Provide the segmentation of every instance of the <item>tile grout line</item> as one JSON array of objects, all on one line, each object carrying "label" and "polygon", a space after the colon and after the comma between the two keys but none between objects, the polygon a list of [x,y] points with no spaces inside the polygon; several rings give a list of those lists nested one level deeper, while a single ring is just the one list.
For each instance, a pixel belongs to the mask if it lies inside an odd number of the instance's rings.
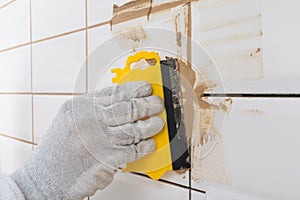
[{"label": "tile grout line", "polygon": [[89,78],[88,73],[89,73],[88,68],[88,52],[89,54],[88,49],[88,0],[85,0],[85,21],[86,25],[85,29],[86,33],[86,41],[85,39],[86,45],[85,43],[86,48],[85,53],[86,53],[85,57],[86,55],[86,62],[85,60],[86,68],[86,93],[88,93],[88,85],[89,87],[88,82],[89,82],[88,79]]},{"label": "tile grout line", "polygon": [[[300,98],[300,93],[226,93],[206,93],[202,96],[207,97],[225,97],[231,98],[229,97],[236,98],[234,97],[239,98]],[[72,96],[83,95],[86,93],[81,93],[63,92],[0,92],[0,95],[46,95],[44,96],[51,95],[57,95]]]},{"label": "tile grout line", "polygon": [[87,30],[86,29],[86,27],[78,29],[77,29],[70,31],[55,35],[40,39],[30,42],[34,44],[38,43],[43,42],[54,39],[69,35],[83,31]]},{"label": "tile grout line", "polygon": [[105,22],[89,26],[83,28],[77,29],[70,31],[55,35],[44,38],[38,40],[32,41],[25,43],[14,46],[13,46],[3,49],[0,50],[0,53],[12,50],[18,48],[19,48],[32,44],[34,44],[47,41],[50,40],[59,38],[65,36],[69,35],[83,31],[88,30],[109,24],[109,21]]},{"label": "tile grout line", "polygon": [[203,97],[225,97],[231,98],[229,97],[235,98],[233,97],[240,98],[298,98],[300,97],[300,93],[205,93],[204,92]]},{"label": "tile grout line", "polygon": [[53,96],[51,95],[55,96],[59,95],[66,96],[76,96],[86,94],[84,93],[59,93],[55,92],[57,93],[45,92],[0,92],[0,95],[38,95],[42,96],[40,95],[48,96],[46,95]]},{"label": "tile grout line", "polygon": [[0,53],[12,50],[23,47],[31,44],[29,43],[31,42],[26,42],[28,43],[25,43],[18,45],[10,47],[9,47],[5,49],[0,50]]},{"label": "tile grout line", "polygon": [[[199,190],[200,189],[191,188],[188,186],[183,185],[173,182],[167,180],[159,179],[158,181],[162,183],[174,186],[180,188],[193,191],[201,193],[204,193],[205,195],[205,191]],[[142,177],[152,180],[151,178],[144,174],[133,172],[129,173],[131,174]]]},{"label": "tile grout line", "polygon": [[0,10],[8,6],[16,1],[17,0],[13,0],[11,1],[10,1],[0,7]]},{"label": "tile grout line", "polygon": [[[192,60],[192,48],[191,44],[192,30],[192,22],[191,3],[189,3],[187,4],[188,12],[188,22],[187,33],[188,37],[187,46],[187,57],[188,63],[192,64],[191,58]],[[192,155],[191,140],[190,143],[190,147],[189,145],[190,152],[189,161],[190,161],[189,178],[189,200],[192,200],[192,192],[191,190],[192,186],[192,180],[191,182],[192,175],[191,177],[192,171]]]},{"label": "tile grout line", "polygon": [[[86,58],[85,62],[86,66],[85,65],[86,69],[86,85],[85,92],[88,93],[88,0],[85,0],[85,29],[86,33],[85,35],[86,39],[85,40],[85,54]],[[90,200],[90,198],[88,195],[87,200]]]},{"label": "tile grout line", "polygon": [[[2,49],[1,48],[0,53],[14,49],[28,45],[42,42],[57,38],[68,35],[82,31],[85,31],[86,29],[90,29],[98,27],[109,24],[112,20],[111,18],[111,20],[98,23],[98,24],[93,25],[89,26],[87,24],[86,27],[78,29],[77,29],[63,33],[51,36],[41,39],[34,41],[30,40],[32,41],[28,43],[25,43],[18,45],[6,48],[7,49]],[[193,0],[189,0],[187,4],[192,2],[190,1],[195,1]],[[159,8],[157,11],[153,11],[154,13],[160,11]],[[176,6],[182,5],[184,4],[179,4]],[[160,5],[156,7],[158,7],[158,8],[162,5]],[[165,8],[164,10],[166,10]],[[130,21],[129,19],[128,21]]]},{"label": "tile grout line", "polygon": [[99,23],[89,26],[88,25],[88,29],[91,29],[106,25],[110,24],[110,21],[105,21],[100,23]]},{"label": "tile grout line", "polygon": [[[34,129],[34,103],[33,86],[33,53],[32,36],[32,0],[30,0],[30,33],[30,78],[31,102],[31,127],[32,143],[34,144],[34,136],[35,138]],[[32,150],[34,150],[34,146],[33,144],[32,146]]]},{"label": "tile grout line", "polygon": [[19,48],[32,44],[34,44],[47,41],[50,40],[59,38],[65,36],[69,35],[83,31],[88,30],[102,26],[109,24],[109,21],[106,21],[101,23],[89,26],[83,28],[77,29],[70,31],[55,35],[44,38],[38,40],[32,41],[25,43],[14,46],[13,46],[3,49],[0,50],[0,53],[12,50],[18,48]]},{"label": "tile grout line", "polygon": [[[189,186],[182,185],[178,183],[172,182],[167,180],[159,179],[158,181],[163,183],[178,187],[188,190],[189,190]],[[131,172],[131,174],[142,177],[152,180],[151,178],[144,174],[139,173],[135,172]]]},{"label": "tile grout line", "polygon": [[11,136],[1,133],[0,132],[0,136],[3,137],[7,138],[21,142],[29,144],[35,146],[33,145],[37,145],[37,144],[30,141],[29,141],[19,138]]}]

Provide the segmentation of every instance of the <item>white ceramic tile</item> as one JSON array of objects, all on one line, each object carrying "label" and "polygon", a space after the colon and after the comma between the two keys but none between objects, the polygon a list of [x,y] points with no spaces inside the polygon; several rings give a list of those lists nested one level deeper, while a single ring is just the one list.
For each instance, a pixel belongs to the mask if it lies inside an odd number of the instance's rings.
[{"label": "white ceramic tile", "polygon": [[[106,65],[114,60],[115,58],[113,55],[115,50],[113,51],[107,51],[107,49],[112,49],[116,48],[111,45],[113,39],[112,38],[113,36],[110,30],[110,26],[109,25],[106,25],[102,26],[91,29],[88,30],[88,87],[89,85],[88,91],[90,92],[94,91],[96,88],[97,83],[100,76],[104,71],[108,71],[106,69]],[[111,86],[111,79],[107,79],[102,86],[102,87]]]},{"label": "white ceramic tile", "polygon": [[85,0],[63,0],[65,1],[57,0],[50,0],[52,1],[44,0],[32,0],[32,36],[34,41],[51,36],[55,35],[60,34],[85,27]]},{"label": "white ceramic tile", "polygon": [[5,49],[10,47],[19,45],[25,43],[30,42],[30,7],[29,0],[18,0],[5,7],[0,10],[0,28],[1,26],[0,35],[1,35],[0,40],[0,49]]},{"label": "white ceramic tile", "polygon": [[85,92],[85,32],[83,31],[81,32],[61,37],[43,42],[34,44],[33,47],[33,56],[32,60],[33,70],[33,91],[38,92]]},{"label": "white ceramic tile", "polygon": [[[233,104],[226,120],[224,128],[222,132],[222,142],[223,150],[218,146],[208,155],[206,159],[218,159],[217,155],[224,153],[224,159],[225,167],[228,172],[228,178],[233,188],[238,188],[245,190],[254,195],[269,197],[271,199],[298,199],[300,194],[296,187],[300,184],[300,176],[299,171],[300,163],[297,154],[299,147],[300,138],[298,132],[298,120],[300,116],[300,99],[288,98],[290,99],[280,98],[253,98],[249,99],[245,98],[232,98]],[[200,189],[206,186],[214,185],[214,183],[205,180],[199,181],[193,181],[193,186]],[[196,178],[194,171],[193,180]],[[200,172],[195,174],[201,174],[201,169]],[[195,168],[192,170],[199,170]]]},{"label": "white ceramic tile", "polygon": [[1,162],[0,168],[0,172],[4,174],[9,174],[11,173],[23,165],[25,161],[32,151],[32,145],[15,140],[8,138],[0,136],[0,164]]},{"label": "white ceramic tile", "polygon": [[32,126],[31,103],[31,95],[0,95],[0,133],[11,136],[23,139],[31,142],[32,136]]},{"label": "white ceramic tile", "polygon": [[[300,5],[298,1],[288,1],[280,0],[273,2],[267,0],[251,1],[244,0],[230,1],[210,1],[206,0],[193,3],[192,10],[193,18],[193,39],[197,42],[202,42],[216,63],[221,73],[227,92],[240,93],[292,93],[299,92],[299,78],[300,71],[298,65],[299,40],[297,39],[300,32],[299,28],[296,24],[300,15],[296,8]],[[262,29],[262,44],[257,34]],[[223,16],[228,10],[230,14]],[[280,11],[283,15],[277,15]],[[259,52],[256,51],[260,48]]]},{"label": "white ceramic tile", "polygon": [[[264,58],[264,82],[256,87],[265,92],[291,93],[300,92],[299,83],[300,70],[298,66],[298,53],[300,49],[300,42],[298,38],[300,33],[300,29],[297,25],[300,14],[297,9],[300,5],[300,1],[289,1],[279,0],[272,2],[267,0],[263,0],[262,20],[263,20],[263,48]],[[278,15],[278,12],[282,12],[282,16]]]},{"label": "white ceramic tile", "polygon": [[191,191],[191,200],[207,200],[206,195],[203,193],[195,191]]},{"label": "white ceramic tile", "polygon": [[62,104],[62,103],[71,98],[71,96],[43,96],[37,95],[39,96],[34,96],[34,101],[33,99],[34,105],[34,141],[35,143],[39,143],[41,139],[46,132],[48,128],[51,124],[57,113],[57,112]]},{"label": "white ceramic tile", "polygon": [[23,47],[8,51],[0,53],[0,91],[3,92],[30,92],[31,88],[30,83],[30,76],[31,72],[30,61],[30,47],[28,46],[24,46],[26,47]]},{"label": "white ceramic tile", "polygon": [[96,49],[112,37],[114,37],[113,36],[110,30],[110,26],[108,25],[104,25],[102,26],[101,26],[94,28],[88,30],[88,53],[90,54]]},{"label": "white ceramic tile", "polygon": [[[221,76],[221,79],[215,80],[208,77],[207,79],[216,83],[219,88],[223,83],[227,92],[235,92],[238,90],[244,92],[244,84],[249,84],[258,80],[262,79],[263,75],[262,50],[261,33],[262,29],[261,20],[261,0],[255,0],[251,1],[243,0],[232,1],[228,0],[223,1],[213,0],[204,0],[192,4],[192,37],[194,42],[202,45],[210,56],[215,64],[201,70],[203,74],[210,73],[213,67],[215,71],[215,76]],[[199,65],[196,60],[198,56],[193,47],[192,54],[193,64]],[[220,92],[220,89],[215,89],[215,92]],[[210,70],[208,73],[206,70]]]},{"label": "white ceramic tile", "polygon": [[88,24],[89,26],[93,25],[110,20],[113,14],[113,5],[115,4],[119,6],[129,1],[127,0],[120,0],[106,1],[92,0],[88,0]]},{"label": "white ceramic tile", "polygon": [[161,178],[163,180],[165,180],[178,184],[189,187],[189,171],[178,173],[174,171],[169,171],[165,173]]},{"label": "white ceramic tile", "polygon": [[[186,7],[179,6],[173,9],[155,14],[153,14],[149,20],[144,16],[140,18],[113,25],[112,28],[108,25],[91,29],[89,32],[89,64],[88,68],[89,78],[89,91],[93,91],[100,85],[98,84],[107,86],[111,81],[112,75],[109,67],[113,68],[118,67],[124,67],[126,62],[126,58],[136,50],[145,49],[158,52],[162,60],[165,56],[174,57],[186,57],[186,39],[182,36],[180,41],[181,45],[178,45],[177,38],[176,29],[181,30],[183,36],[186,32],[185,25],[185,17],[184,12],[186,11]],[[98,77],[104,75],[107,79],[101,82]],[[176,15],[180,19],[176,28],[175,21]]]},{"label": "white ceramic tile", "polygon": [[244,190],[235,189],[228,187],[224,187],[218,186],[220,187],[212,187],[206,191],[206,199],[211,200],[264,200],[279,199],[277,198],[272,198],[265,196],[259,195],[252,193],[248,192],[250,191]]},{"label": "white ceramic tile", "polygon": [[102,191],[98,191],[94,196],[90,197],[91,200],[112,199],[120,199],[141,200],[139,199],[148,200],[156,199],[173,200],[188,200],[189,196],[189,190],[163,183],[151,180],[147,178],[135,175],[122,173],[118,173],[115,178],[112,184]]}]

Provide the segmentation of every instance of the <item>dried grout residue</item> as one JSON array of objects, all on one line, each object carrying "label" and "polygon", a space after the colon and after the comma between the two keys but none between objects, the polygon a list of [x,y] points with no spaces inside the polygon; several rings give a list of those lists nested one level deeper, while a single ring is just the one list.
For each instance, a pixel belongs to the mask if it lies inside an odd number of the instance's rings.
[{"label": "dried grout residue", "polygon": [[[137,49],[147,45],[155,40],[147,29],[147,27],[151,27],[168,28],[174,31],[172,38],[168,44],[176,54],[177,63],[182,89],[184,119],[187,136],[191,144],[192,177],[195,182],[210,181],[227,184],[230,183],[230,177],[226,171],[223,145],[222,140],[222,129],[225,116],[230,110],[232,102],[230,98],[217,102],[203,96],[204,92],[210,91],[220,85],[219,81],[214,79],[215,74],[211,74],[212,68],[215,68],[214,62],[210,59],[202,62],[196,66],[192,62],[192,50],[190,38],[184,36],[191,36],[191,4],[192,0],[174,1],[157,5],[157,2],[150,0],[135,0],[120,6],[114,6],[111,22],[111,32],[118,37],[118,44],[121,48],[135,52]],[[254,57],[261,53],[261,47],[251,48]],[[144,62],[137,63],[135,67],[144,66]],[[145,60],[149,65],[153,64],[154,60]],[[174,57],[174,55],[167,55],[159,53],[161,57],[167,56]],[[249,56],[249,51],[243,51],[245,55]],[[195,67],[201,69],[196,71]],[[159,41],[160,44],[166,41]]]},{"label": "dried grout residue", "polygon": [[142,27],[138,27],[136,28],[131,28],[126,30],[119,33],[118,33],[117,37],[120,47],[126,49],[127,47],[131,47],[134,52],[138,47],[140,43],[147,40],[147,35],[143,28]]},{"label": "dried grout residue", "polygon": [[[228,82],[239,80],[257,80],[263,78],[262,27],[261,0],[253,0],[249,1],[239,0],[204,0],[193,3],[193,32],[194,34],[193,39],[197,42],[202,44],[218,67],[223,76],[223,79]],[[238,86],[229,85],[230,87],[234,88]]]},{"label": "dried grout residue", "polygon": [[16,1],[17,0],[6,0],[8,1],[4,1],[0,3],[0,10],[8,6]]},{"label": "dried grout residue", "polygon": [[185,122],[187,135],[191,142],[192,170],[192,177],[195,182],[210,181],[226,184],[230,183],[230,178],[226,171],[225,165],[224,152],[221,133],[226,114],[231,111],[232,99],[230,98],[226,98],[219,102],[211,102],[208,98],[203,96],[204,92],[217,86],[213,81],[207,81],[205,77],[199,74],[188,64],[178,59],[179,72],[181,76],[182,92]]},{"label": "dried grout residue", "polygon": [[152,13],[156,13],[162,11],[168,10],[181,5],[183,6],[195,0],[177,0],[164,3],[153,6],[153,0],[134,0],[120,6],[116,5],[113,6],[113,16],[110,22],[111,26],[115,24],[121,23],[126,21],[145,16],[146,16],[148,20],[149,18]]}]

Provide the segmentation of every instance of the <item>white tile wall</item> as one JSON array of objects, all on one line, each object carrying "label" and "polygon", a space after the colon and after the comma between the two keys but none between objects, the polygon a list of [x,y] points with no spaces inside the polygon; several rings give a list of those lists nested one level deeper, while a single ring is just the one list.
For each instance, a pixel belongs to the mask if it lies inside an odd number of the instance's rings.
[{"label": "white tile wall", "polygon": [[31,77],[30,54],[30,47],[28,46],[24,46],[26,47],[23,47],[4,52],[0,53],[0,92],[30,92],[31,88]]},{"label": "white tile wall", "polygon": [[[289,1],[279,0],[275,2],[267,0],[246,1],[248,0],[230,1],[205,0],[192,3],[193,23],[193,39],[197,42],[201,43],[208,51],[216,63],[220,71],[226,87],[227,92],[236,93],[299,93],[299,78],[300,71],[298,65],[298,54],[300,45],[298,38],[300,31],[299,27],[295,25],[300,15],[297,9],[300,5],[299,1]],[[256,34],[262,29],[262,37]],[[261,48],[261,51],[256,53],[256,48]],[[278,15],[279,11],[284,14]]]},{"label": "white tile wall", "polygon": [[30,1],[28,0],[18,0],[5,7],[0,10],[0,28],[1,26],[0,33],[1,37],[0,38],[0,50],[19,45],[21,44],[30,42]]},{"label": "white tile wall", "polygon": [[25,161],[28,157],[32,151],[32,145],[14,140],[12,139],[0,136],[0,172],[4,174],[9,174],[11,173],[23,165]]},{"label": "white tile wall", "polygon": [[[263,42],[264,50],[263,48],[264,58],[264,77],[265,81],[261,84],[257,84],[257,88],[269,93],[275,92],[280,93],[299,93],[300,89],[298,86],[300,82],[298,77],[300,76],[299,59],[298,53],[300,50],[300,41],[299,39],[300,29],[297,25],[300,14],[297,9],[300,5],[300,2],[291,0],[288,1],[282,0],[273,1],[263,0],[262,8],[263,10],[262,20],[263,24]],[[277,14],[282,11],[282,16]]]},{"label": "white tile wall", "polygon": [[11,2],[15,1],[13,0],[0,0],[0,8],[10,3]]},{"label": "white tile wall", "polygon": [[120,0],[106,1],[92,0],[88,0],[88,24],[89,26],[108,21],[111,19],[113,12],[113,4],[115,4],[119,6],[129,1],[127,0]]},{"label": "white tile wall", "polygon": [[[235,1],[204,0],[192,3],[193,40],[203,42],[217,60],[222,72],[228,91],[232,92],[253,93],[261,92],[272,93],[295,93],[299,91],[299,68],[297,62],[299,28],[297,24],[299,2],[282,0],[274,1],[263,0],[263,9],[261,13],[259,0],[252,1],[242,0]],[[233,98],[234,103],[224,130],[223,146],[218,146],[218,151],[224,153],[224,165],[229,173],[230,183],[235,187],[245,188],[254,193],[261,193],[283,199],[296,199],[300,195],[297,188],[300,183],[299,164],[297,157],[299,138],[297,133],[300,108],[299,99],[247,99]],[[33,44],[32,67],[33,92],[42,93],[74,93],[74,84],[80,72],[79,85],[75,92],[86,92],[85,67],[86,44],[85,31],[75,33]],[[85,0],[68,0],[60,1],[32,0],[32,36],[34,41],[86,27]],[[113,183],[106,190],[98,192],[90,199],[188,199],[189,191],[177,186],[151,180],[136,175],[119,173]],[[30,141],[32,132],[32,109],[31,95],[0,95],[0,133]],[[102,43],[122,30],[151,27],[175,30],[174,15],[181,14],[180,29],[185,33],[184,8],[180,7],[150,15],[149,21],[144,17],[113,26],[112,31],[109,24],[88,30],[88,53],[91,54]],[[30,0],[17,0],[0,10],[0,50],[30,42]],[[30,83],[30,46],[23,47],[0,53],[0,92],[31,92]],[[182,48],[177,47],[175,34],[163,40],[153,36],[145,30],[147,38],[139,42],[129,39],[130,35],[119,37],[116,43],[104,47],[103,55],[89,59],[89,91],[93,91],[94,84],[100,74],[95,68],[105,68],[100,63],[105,59],[109,60],[111,52],[124,51],[153,44],[172,49],[177,53],[186,54],[186,41],[182,41]],[[66,95],[33,95],[35,142],[39,142],[55,115],[62,102],[71,97]],[[32,145],[1,137],[1,172],[9,173],[21,165],[31,151]],[[110,20],[112,16],[113,3],[121,5],[129,0],[102,1],[98,0],[87,0],[88,25],[93,25]],[[188,173],[180,176],[170,171],[163,179],[189,187]],[[191,186],[201,189],[214,183],[208,181],[204,184],[195,178]],[[205,196],[201,192],[191,191],[192,199],[204,200]],[[261,28],[260,13],[263,21],[263,46],[256,34]],[[216,165],[206,175],[213,173],[221,179],[226,176],[213,172],[220,166]],[[263,47],[253,59],[249,57],[256,47]],[[253,37],[237,39],[243,33],[254,33]],[[159,1],[153,0],[153,6],[172,1],[168,0]],[[262,69],[261,57],[263,52],[265,62]],[[0,7],[9,1],[0,0]],[[117,67],[122,67],[123,63],[119,62]],[[240,22],[241,16],[245,21]]]},{"label": "white tile wall", "polygon": [[71,98],[71,96],[43,96],[37,95],[39,96],[34,96],[33,102],[34,110],[34,142],[38,144],[45,133],[55,117],[57,113],[57,112],[64,101]]},{"label": "white tile wall", "polygon": [[28,141],[32,141],[32,126],[31,103],[31,95],[0,95],[0,133],[14,137],[20,138]]},{"label": "white tile wall", "polygon": [[85,40],[85,30],[77,33],[61,37],[43,42],[34,44],[33,47],[32,63],[33,71],[33,92],[85,92],[85,83],[86,85],[85,76]]},{"label": "white tile wall", "polygon": [[169,171],[165,173],[161,178],[163,180],[165,180],[182,185],[188,187],[189,187],[189,171],[178,173],[174,171]]},{"label": "white tile wall", "polygon": [[[263,78],[261,31],[262,30],[261,21],[261,9],[260,0],[249,1],[245,0],[231,1],[205,0],[196,2],[192,4],[192,40],[203,47],[211,58],[215,65],[208,66],[207,69],[203,67],[201,72],[209,76],[213,67],[215,75],[221,76],[223,79],[210,79],[220,87],[225,83],[226,92],[234,92],[238,91],[245,92],[244,88],[247,83],[250,84]],[[195,59],[200,56],[193,50],[193,64],[200,66]],[[215,89],[215,92],[220,92],[219,89]]]},{"label": "white tile wall", "polygon": [[[222,133],[223,137],[223,152],[225,155],[225,168],[228,172],[230,183],[233,187],[240,188],[248,191],[253,194],[266,196],[272,199],[297,199],[300,194],[296,186],[300,184],[300,172],[299,174],[300,163],[296,153],[300,151],[299,147],[300,139],[298,132],[298,120],[300,116],[300,99],[294,98],[233,98],[233,104],[225,123],[224,129]],[[221,167],[217,165],[218,154],[216,148],[205,160],[213,159],[210,164],[215,164],[214,169]],[[212,185],[209,181],[204,180],[193,182],[192,186],[199,189],[203,189],[207,185]],[[193,176],[193,180],[198,177]],[[195,168],[192,170],[200,170]]]},{"label": "white tile wall", "polygon": [[168,184],[163,183],[154,181],[146,178],[131,174],[122,173],[118,173],[115,178],[112,184],[102,191],[98,191],[94,196],[90,197],[91,200],[112,199],[120,199],[141,200],[139,199],[148,200],[158,199],[171,200],[189,200],[189,190],[185,189]]},{"label": "white tile wall", "polygon": [[[113,59],[112,53],[106,50],[109,49],[113,49],[117,48],[114,43],[111,42],[111,39],[113,36],[110,30],[110,26],[109,25],[106,25],[98,27],[89,30],[88,33],[88,55],[89,53],[88,62],[88,87],[89,85],[88,91],[91,92],[98,88],[97,87],[97,83],[102,72],[104,72],[108,63],[112,61],[111,59]],[[106,79],[106,85],[111,85],[111,79]],[[115,50],[118,51],[120,50]]]},{"label": "white tile wall", "polygon": [[102,26],[101,26],[94,28],[88,30],[88,53],[90,54],[103,43],[108,40],[112,37],[114,36],[111,34],[110,27],[109,25],[104,25]]},{"label": "white tile wall", "polygon": [[32,0],[32,36],[34,41],[55,35],[60,34],[78,29],[85,27],[85,0],[50,0],[52,1],[44,0]]},{"label": "white tile wall", "polygon": [[206,195],[203,193],[195,191],[191,191],[191,200],[207,200]]}]

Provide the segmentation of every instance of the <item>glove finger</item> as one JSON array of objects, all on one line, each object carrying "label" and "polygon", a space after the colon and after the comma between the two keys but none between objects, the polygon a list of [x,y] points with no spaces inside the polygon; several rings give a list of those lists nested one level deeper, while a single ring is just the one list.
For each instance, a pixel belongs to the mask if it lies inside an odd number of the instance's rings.
[{"label": "glove finger", "polygon": [[[98,106],[96,106],[101,108],[97,111],[97,114],[106,125],[111,126],[115,126],[124,124],[129,123],[131,123],[144,118],[150,116],[160,113],[163,109],[163,103],[160,97],[156,96],[148,96],[150,97],[138,98],[134,98],[130,100],[132,101],[126,102],[119,102],[107,107]],[[105,117],[100,117],[103,116]]]},{"label": "glove finger", "polygon": [[163,128],[164,126],[164,122],[162,118],[156,116],[143,121],[144,120],[140,120],[134,123],[129,123],[119,126],[111,127],[107,128],[109,129],[109,133],[108,137],[112,143],[119,145],[126,145],[135,144],[141,141],[142,140],[149,138],[155,135],[160,132]]},{"label": "glove finger", "polygon": [[118,157],[118,162],[119,166],[133,161],[139,159],[152,152],[155,151],[156,147],[156,143],[154,139],[146,139],[148,140],[144,140],[136,144],[134,144],[127,146],[120,146],[120,154]]},{"label": "glove finger", "polygon": [[113,104],[117,102],[125,101],[129,101],[132,98],[146,97],[152,94],[152,89],[151,85],[147,82],[143,81],[138,81],[140,82],[127,82],[120,86],[117,86],[105,88],[99,91],[94,93],[94,97],[96,97],[96,103],[97,103],[104,106],[108,106]]}]

